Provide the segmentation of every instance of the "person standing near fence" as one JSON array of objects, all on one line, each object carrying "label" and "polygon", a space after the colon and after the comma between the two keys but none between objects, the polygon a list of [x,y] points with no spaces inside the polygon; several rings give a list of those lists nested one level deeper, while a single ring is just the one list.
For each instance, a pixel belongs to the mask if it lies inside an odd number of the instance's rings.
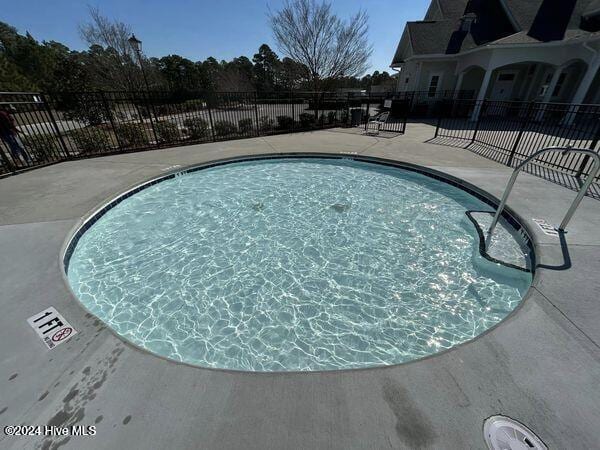
[{"label": "person standing near fence", "polygon": [[10,154],[15,162],[19,159],[26,163],[30,164],[32,163],[32,159],[22,145],[18,136],[19,131],[15,124],[15,120],[7,109],[2,107],[0,110],[0,138],[8,147]]}]

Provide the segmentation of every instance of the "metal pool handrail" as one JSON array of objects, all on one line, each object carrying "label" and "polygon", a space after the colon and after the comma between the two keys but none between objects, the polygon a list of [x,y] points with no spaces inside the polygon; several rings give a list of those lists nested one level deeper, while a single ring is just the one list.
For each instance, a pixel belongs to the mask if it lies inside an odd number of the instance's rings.
[{"label": "metal pool handrail", "polygon": [[570,153],[582,153],[594,159],[594,164],[584,183],[582,185],[577,195],[558,228],[558,230],[563,232],[586,193],[591,184],[600,171],[600,157],[598,153],[588,149],[572,148],[572,146],[560,147],[562,146],[554,146],[542,149],[535,152],[516,167],[513,172],[508,182],[500,203],[488,231],[488,239],[494,230],[518,175],[524,166],[541,154],[550,152],[561,151],[563,155]]}]

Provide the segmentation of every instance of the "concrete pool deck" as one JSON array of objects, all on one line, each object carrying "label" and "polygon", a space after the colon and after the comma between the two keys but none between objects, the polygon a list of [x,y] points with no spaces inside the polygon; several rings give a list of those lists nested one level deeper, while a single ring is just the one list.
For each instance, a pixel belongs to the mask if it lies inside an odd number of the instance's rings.
[{"label": "concrete pool deck", "polygon": [[[486,448],[482,435],[483,421],[494,414],[505,414],[529,426],[551,448],[596,448],[600,440],[600,262],[600,202],[586,197],[571,222],[563,248],[557,238],[543,234],[531,218],[558,224],[576,193],[525,173],[518,180],[508,205],[522,217],[534,234],[538,267],[536,279],[521,308],[489,333],[443,354],[406,364],[382,368],[314,373],[247,373],[202,369],[167,361],[126,344],[80,305],[63,282],[59,260],[61,248],[75,225],[101,203],[136,184],[175,168],[229,157],[274,152],[300,152],[355,153],[422,165],[464,179],[499,198],[511,173],[508,168],[463,149],[423,143],[434,134],[427,124],[409,124],[407,135],[390,139],[362,136],[336,130],[205,144],[60,163],[0,180],[0,425],[96,425],[95,437],[57,436],[10,437],[0,433],[0,448],[142,449],[185,448],[263,449],[268,448],[419,448],[446,449]],[[52,305],[80,332],[72,340],[48,351],[25,320]]]}]

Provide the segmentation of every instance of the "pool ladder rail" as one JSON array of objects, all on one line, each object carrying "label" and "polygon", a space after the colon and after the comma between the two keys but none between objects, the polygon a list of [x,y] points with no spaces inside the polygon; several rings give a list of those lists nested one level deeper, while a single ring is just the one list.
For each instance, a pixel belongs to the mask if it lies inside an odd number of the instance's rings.
[{"label": "pool ladder rail", "polygon": [[581,153],[594,160],[592,168],[585,181],[581,186],[577,195],[559,226],[557,227],[557,231],[564,232],[566,227],[590,186],[600,171],[600,154],[588,149],[574,148],[570,146],[556,146],[548,147],[538,150],[523,161],[515,168],[508,182],[497,210],[488,231],[488,235],[486,239],[486,248],[489,243],[493,232],[501,215],[514,184],[518,175],[525,165],[542,154],[552,152],[561,152],[563,156],[572,153]]}]

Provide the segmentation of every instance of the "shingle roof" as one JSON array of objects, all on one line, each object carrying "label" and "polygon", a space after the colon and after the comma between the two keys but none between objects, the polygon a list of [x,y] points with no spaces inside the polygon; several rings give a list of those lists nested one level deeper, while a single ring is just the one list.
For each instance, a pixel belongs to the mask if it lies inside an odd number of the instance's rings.
[{"label": "shingle roof", "polygon": [[[445,21],[427,22],[407,22],[408,31],[414,54],[442,54],[447,52],[449,42],[453,34],[458,30],[460,25],[454,20],[443,20]],[[472,39],[468,39],[464,44],[466,48],[472,48],[476,46]],[[454,50],[452,53],[456,53]]]},{"label": "shingle roof", "polygon": [[462,17],[469,2],[469,0],[438,0],[440,8],[443,15],[444,19],[448,20],[455,19],[459,19]]},{"label": "shingle roof", "polygon": [[[508,8],[511,14],[522,30],[529,31],[534,24],[536,18],[546,20],[554,18],[561,18],[560,16],[565,14],[565,9],[570,9],[568,21],[568,28],[579,28],[581,16],[595,4],[600,9],[600,0],[503,0]],[[548,12],[547,17],[539,17],[545,8]]]},{"label": "shingle roof", "polygon": [[[414,54],[452,54],[470,49],[513,33],[514,30],[498,3],[486,1],[487,2],[469,2],[467,9],[462,11],[459,16],[452,19],[437,21],[427,21],[407,22],[407,28]],[[477,21],[472,26],[470,32],[461,31],[461,23],[460,19],[465,11],[472,12],[477,15]],[[449,4],[454,0],[439,0],[441,8]]]},{"label": "shingle roof", "polygon": [[592,0],[588,5],[585,10],[583,14],[586,15],[590,15],[600,13],[600,0]]},{"label": "shingle roof", "polygon": [[544,0],[503,0],[510,12],[512,16],[522,30],[528,30],[536,16],[539,9]]},{"label": "shingle roof", "polygon": [[[403,39],[409,38],[414,55],[440,54],[453,54],[474,48],[481,45],[522,44],[572,39],[594,34],[580,28],[582,15],[600,10],[600,0],[432,0],[440,9],[445,20],[407,22],[406,27],[408,32]],[[471,12],[477,17],[469,32],[461,31],[461,16]],[[408,55],[403,54],[399,45],[392,64],[401,63]],[[596,28],[584,26],[593,31]],[[515,22],[518,28],[513,27]]]},{"label": "shingle roof", "polygon": [[[488,45],[531,44],[544,42],[531,36],[525,31],[521,31],[512,35],[499,39],[488,44]],[[579,29],[569,29],[565,31],[563,40],[568,41],[574,39],[595,35],[600,35],[600,32],[589,32]]]}]

